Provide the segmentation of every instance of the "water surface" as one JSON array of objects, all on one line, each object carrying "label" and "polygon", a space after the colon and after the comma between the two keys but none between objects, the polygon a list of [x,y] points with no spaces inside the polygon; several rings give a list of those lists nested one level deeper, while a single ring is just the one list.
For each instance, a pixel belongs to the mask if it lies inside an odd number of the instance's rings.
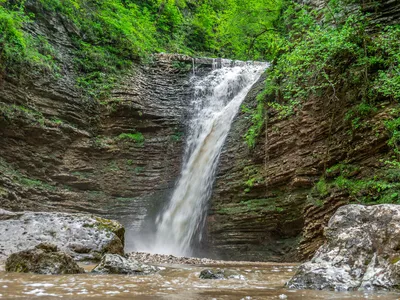
[{"label": "water surface", "polygon": [[147,276],[101,275],[93,275],[89,274],[56,276],[10,273],[0,272],[0,299],[54,299],[58,298],[67,299],[159,299],[243,299],[247,300],[262,299],[386,299],[400,299],[400,293],[329,292],[305,290],[290,290],[283,288],[285,282],[289,280],[298,266],[287,264],[263,264],[234,264],[222,265],[221,268],[235,270],[238,274],[237,278],[225,280],[204,280],[198,278],[200,272],[206,266],[179,265],[167,267],[158,274]]}]

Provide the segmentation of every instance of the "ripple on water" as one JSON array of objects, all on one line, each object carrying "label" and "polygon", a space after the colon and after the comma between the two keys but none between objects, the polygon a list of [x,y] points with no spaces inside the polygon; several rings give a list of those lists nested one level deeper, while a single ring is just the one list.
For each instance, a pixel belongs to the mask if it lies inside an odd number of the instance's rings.
[{"label": "ripple on water", "polygon": [[95,276],[88,274],[55,276],[7,273],[0,273],[0,284],[1,299],[36,299],[45,300],[60,297],[67,300],[84,299],[104,300],[109,298],[114,300],[143,299],[169,299],[173,300],[202,299],[250,299],[254,300],[265,299],[283,299],[298,300],[331,299],[335,300],[352,299],[382,299],[389,300],[400,299],[400,293],[375,293],[357,292],[341,293],[301,290],[288,290],[283,288],[284,284],[293,274],[296,269],[295,265],[288,266],[274,265],[259,265],[257,270],[254,266],[239,266],[228,265],[225,269],[234,270],[240,275],[235,278],[216,280],[207,280],[199,279],[199,273],[207,266],[192,266],[190,271],[184,267],[174,266],[174,269],[168,267],[159,274],[145,277],[110,275]]}]

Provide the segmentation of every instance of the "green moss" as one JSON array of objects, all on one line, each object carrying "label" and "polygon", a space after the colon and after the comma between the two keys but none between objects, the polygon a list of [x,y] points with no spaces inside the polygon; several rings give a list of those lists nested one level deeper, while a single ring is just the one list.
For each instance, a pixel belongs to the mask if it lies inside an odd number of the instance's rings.
[{"label": "green moss", "polygon": [[140,166],[134,168],[135,175],[136,174],[137,175],[143,172],[145,168],[143,167],[138,167]]},{"label": "green moss", "polygon": [[[345,164],[345,163],[338,164],[330,168],[326,172],[326,178],[322,177],[316,184],[314,188],[318,195],[323,198],[333,191],[338,190],[348,192],[350,201],[366,204],[378,204],[389,203],[400,204],[400,164],[394,163],[392,161],[388,161],[386,167],[376,170],[374,175],[362,175],[358,166]],[[321,202],[321,199],[316,200]]]},{"label": "green moss", "polygon": [[182,140],[182,138],[184,135],[184,133],[182,132],[176,131],[178,132],[176,132],[171,136],[171,140],[174,142],[178,142]]},{"label": "green moss", "polygon": [[255,109],[251,109],[244,105],[242,107],[242,111],[248,115],[246,118],[250,119],[250,124],[251,124],[249,128],[244,136],[244,138],[249,148],[254,148],[256,144],[257,140],[257,138],[260,134],[262,130],[264,123],[264,118],[265,106],[263,100],[261,96],[257,97],[257,99],[258,99],[256,108]]},{"label": "green moss", "polygon": [[327,183],[326,184],[325,178],[321,178],[316,184],[315,187],[316,191],[323,197],[329,194],[328,190]]},{"label": "green moss", "polygon": [[243,214],[250,215],[259,215],[263,213],[270,213],[275,212],[280,213],[284,211],[284,208],[278,206],[274,203],[274,199],[252,199],[248,200],[242,201],[238,203],[227,205],[216,210],[216,213],[220,214],[229,215]]},{"label": "green moss", "polygon": [[76,172],[72,172],[72,175],[76,176],[80,179],[84,180],[89,178],[92,174],[89,172],[84,172],[74,171]]},{"label": "green moss", "polygon": [[134,142],[139,146],[143,146],[144,144],[145,139],[142,133],[138,132],[134,133],[122,133],[117,137],[121,140],[129,140]]},{"label": "green moss", "polygon": [[105,171],[110,172],[119,171],[121,170],[116,161],[111,161],[111,163],[110,161],[106,167],[105,166]]},{"label": "green moss", "polygon": [[0,2],[0,32],[2,33],[0,36],[0,73],[5,72],[9,75],[14,75],[29,67],[34,71],[35,69],[41,71],[53,71],[57,70],[54,58],[54,51],[45,38],[31,35],[23,30],[23,25],[31,21],[31,17],[25,14],[24,13],[23,9],[11,10],[6,8],[4,3]]},{"label": "green moss", "polygon": [[388,141],[388,145],[392,147],[395,153],[399,156],[400,156],[400,117],[396,118],[393,118],[395,119],[385,121],[385,126],[389,133],[390,137]]},{"label": "green moss", "polygon": [[394,257],[390,259],[390,264],[395,264],[400,261],[400,257]]},{"label": "green moss", "polygon": [[113,233],[118,237],[119,237],[123,244],[124,240],[124,235],[125,231],[123,227],[117,222],[112,220],[104,219],[99,217],[95,217],[95,219],[97,222],[95,225],[95,227],[101,230],[105,230],[109,232],[110,234]]},{"label": "green moss", "polygon": [[264,179],[261,173],[260,167],[252,165],[253,166],[247,166],[243,168],[244,176],[244,183],[243,183],[245,187],[244,192],[246,193],[250,192],[251,188],[255,186],[256,184],[260,184],[264,182]]}]

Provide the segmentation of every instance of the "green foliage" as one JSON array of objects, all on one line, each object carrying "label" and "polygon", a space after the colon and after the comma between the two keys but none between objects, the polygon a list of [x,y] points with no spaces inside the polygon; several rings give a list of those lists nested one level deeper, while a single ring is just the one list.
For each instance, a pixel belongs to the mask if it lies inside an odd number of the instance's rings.
[{"label": "green foliage", "polygon": [[349,195],[351,200],[359,203],[370,204],[395,203],[400,205],[400,164],[396,161],[386,161],[385,163],[386,167],[376,171],[375,175],[371,176],[363,176],[359,178],[360,169],[358,166],[341,163],[330,168],[326,171],[326,178],[322,178],[315,184],[315,189],[322,198],[327,196],[334,190],[346,191]]},{"label": "green foliage", "polygon": [[106,167],[105,166],[105,171],[110,172],[120,171],[120,167],[118,165],[116,161],[110,161]]},{"label": "green foliage", "polygon": [[56,118],[48,119],[39,111],[34,107],[27,107],[25,106],[12,104],[12,105],[0,103],[0,114],[4,117],[5,121],[11,124],[14,122],[28,122],[31,124],[37,125],[41,127],[61,127],[63,126],[74,127],[66,122]]},{"label": "green foliage", "polygon": [[81,41],[79,50],[76,51],[74,59],[75,68],[81,75],[77,77],[77,85],[85,91],[87,96],[97,99],[102,99],[109,95],[109,93],[118,81],[121,74],[125,70],[131,65],[131,62],[126,59],[124,59],[111,51],[108,47],[94,46]]},{"label": "green foliage", "polygon": [[140,146],[143,146],[145,139],[142,133],[138,132],[134,133],[122,133],[117,137],[121,140],[130,140],[134,142]]},{"label": "green foliage", "polygon": [[176,131],[178,132],[176,132],[171,136],[171,140],[174,142],[178,142],[181,141],[184,135],[184,133],[182,132]]},{"label": "green foliage", "polygon": [[219,41],[220,46],[223,56],[245,59],[251,58],[256,59],[260,59],[271,58],[275,51],[276,43],[279,39],[274,27],[274,23],[279,16],[282,1],[270,0],[228,0],[226,4],[226,9],[219,14],[220,21],[219,25],[216,29],[216,35]]},{"label": "green foliage", "polygon": [[[295,4],[291,4],[286,9],[284,15],[285,25],[292,30],[287,34],[286,51],[279,56],[271,73],[267,80],[266,93],[273,94],[280,102],[296,99],[303,101],[312,95],[321,96],[328,93],[334,101],[343,85],[351,86],[359,91],[359,96],[367,103],[383,96],[399,99],[400,85],[398,71],[399,54],[397,41],[400,37],[400,26],[392,26],[385,28],[375,35],[371,35],[367,30],[368,18],[359,11],[354,11],[348,14],[339,14],[341,20],[335,19],[336,25],[334,26],[329,22],[319,22],[314,10]],[[324,15],[330,16],[331,12],[343,8],[343,1],[331,1]]]},{"label": "green foliage", "polygon": [[217,210],[217,214],[229,215],[246,214],[247,216],[252,215],[256,216],[258,215],[274,213],[280,213],[284,212],[284,208],[275,205],[272,199],[252,199],[248,200],[245,200],[238,203],[233,203],[228,206],[225,206]]},{"label": "green foliage", "polygon": [[292,101],[292,100],[287,104],[282,104],[275,102],[271,102],[267,103],[268,107],[271,108],[276,111],[278,115],[278,119],[283,119],[294,114],[294,110],[297,105],[300,104],[296,101]]},{"label": "green foliage", "polygon": [[261,131],[264,124],[264,115],[265,109],[263,101],[258,98],[258,102],[255,110],[251,110],[246,106],[242,106],[242,111],[250,115],[248,118],[250,119],[251,125],[244,137],[247,144],[249,148],[254,148],[256,144],[256,139],[259,135]]},{"label": "green foliage", "polygon": [[137,175],[143,172],[145,168],[144,167],[140,167],[138,166],[134,168],[134,171],[136,175]]},{"label": "green foliage", "polygon": [[245,175],[244,176],[244,185],[245,187],[244,192],[246,193],[250,192],[251,188],[255,186],[256,185],[263,183],[264,180],[259,168],[260,167],[254,166],[245,166],[243,170]]},{"label": "green foliage", "polygon": [[173,61],[172,63],[172,67],[176,68],[178,70],[182,71],[186,71],[186,72],[192,69],[192,64],[190,63],[183,62],[177,61]]},{"label": "green foliage", "polygon": [[345,116],[345,120],[350,122],[351,123],[352,131],[356,130],[363,126],[363,124],[362,120],[371,115],[372,114],[377,112],[377,107],[373,106],[366,102],[362,102],[351,109],[347,112]]},{"label": "green foliage", "polygon": [[4,72],[15,75],[22,71],[24,67],[30,67],[34,70],[45,71],[53,71],[57,70],[54,60],[54,50],[43,37],[34,37],[23,30],[23,25],[31,21],[30,16],[24,14],[22,8],[18,8],[15,10],[10,10],[6,8],[4,4],[0,2],[0,74]]},{"label": "green foliage", "polygon": [[[284,118],[293,114],[297,106],[301,106],[306,100],[318,97],[323,97],[327,104],[349,96],[354,103],[361,103],[349,111],[345,118],[351,123],[353,131],[363,126],[363,119],[376,112],[375,104],[379,101],[400,100],[400,54],[398,41],[400,40],[400,25],[394,25],[383,28],[371,24],[368,16],[361,11],[361,7],[346,0],[330,0],[321,12],[302,4],[298,4],[293,1],[284,1],[282,14],[276,27],[281,33],[280,37],[276,37],[277,43],[273,64],[269,70],[263,95],[264,99],[269,99],[268,107],[278,113],[278,118]],[[248,133],[252,141],[249,145],[254,145],[253,138],[258,135],[253,131]],[[350,89],[352,94],[346,94]]]},{"label": "green foliage", "polygon": [[33,188],[43,190],[54,190],[57,188],[56,187],[37,179],[32,178],[28,177],[27,176],[22,174],[17,170],[10,164],[5,161],[4,159],[0,158],[0,173],[6,175],[14,182],[23,186],[23,187],[28,189]]},{"label": "green foliage", "polygon": [[[274,23],[279,15],[281,0],[230,0],[225,3],[219,0],[148,0],[38,0],[37,4],[42,5],[34,11],[38,14],[53,14],[57,19],[61,16],[71,30],[70,36],[73,41],[75,50],[74,67],[78,73],[77,84],[83,91],[86,99],[105,99],[129,68],[132,62],[136,60],[149,61],[149,55],[155,52],[174,52],[188,54],[215,56],[227,56],[233,58],[248,59],[253,58],[264,59],[270,55],[275,43]],[[29,22],[35,22],[37,16],[28,11],[24,0],[0,1],[0,38],[0,65],[7,74],[20,74],[26,65],[57,74],[56,52],[44,37],[33,36],[27,33],[26,26]],[[188,69],[190,65],[178,66]]]},{"label": "green foliage", "polygon": [[96,1],[72,0],[53,0],[51,1],[42,1],[44,7],[50,10],[60,12],[68,17],[80,31],[83,37],[75,40],[76,51],[74,59],[76,71],[81,75],[77,77],[77,85],[85,91],[90,98],[101,99],[106,97],[124,73],[131,65],[132,60],[137,60],[148,56],[156,46],[155,30],[148,13],[134,4],[127,4],[121,1],[103,0]]},{"label": "green foliage", "polygon": [[322,177],[316,184],[315,187],[316,191],[322,196],[324,197],[324,196],[328,195],[329,192],[328,191],[327,182],[326,184],[325,178]]},{"label": "green foliage", "polygon": [[397,155],[400,155],[400,117],[391,120],[385,121],[385,126],[388,131],[389,131],[390,137],[388,141],[388,145],[392,147],[394,151]]}]

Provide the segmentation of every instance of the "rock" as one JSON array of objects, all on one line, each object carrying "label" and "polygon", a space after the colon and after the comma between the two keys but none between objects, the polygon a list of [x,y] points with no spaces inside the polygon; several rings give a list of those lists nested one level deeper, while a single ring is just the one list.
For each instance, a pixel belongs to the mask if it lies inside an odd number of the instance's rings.
[{"label": "rock", "polygon": [[329,222],[325,231],[326,243],[318,249],[312,260],[301,265],[294,277],[287,284],[288,288],[348,291],[353,290],[390,290],[400,287],[400,205],[377,205],[373,206],[347,205],[338,209]]},{"label": "rock", "polygon": [[218,270],[204,269],[206,270],[202,270],[199,277],[201,279],[224,279],[224,274],[222,270]]},{"label": "rock", "polygon": [[234,271],[230,270],[216,269],[205,269],[200,272],[199,278],[202,279],[242,279],[243,276]]},{"label": "rock", "polygon": [[0,211],[0,259],[14,253],[32,248],[41,243],[50,243],[55,245],[62,251],[70,255],[76,260],[99,260],[104,253],[123,254],[123,246],[124,228],[118,222],[100,218],[91,215],[81,214],[28,212],[22,213],[11,213],[4,211]]},{"label": "rock", "polygon": [[125,255],[130,259],[137,260],[145,263],[156,264],[184,264],[191,265],[208,264],[206,265],[215,264],[222,264],[227,262],[225,261],[221,261],[213,260],[208,258],[186,257],[181,257],[172,255],[158,254],[152,254],[144,252],[132,252]]},{"label": "rock", "polygon": [[102,257],[100,262],[92,271],[93,273],[110,274],[115,274],[138,275],[148,275],[156,273],[159,269],[157,267],[141,263],[138,261],[125,258],[119,255],[111,254],[107,254]]},{"label": "rock", "polygon": [[78,266],[77,264],[71,256],[63,252],[59,251],[56,245],[43,243],[36,246],[35,248],[11,254],[6,261],[6,271],[11,272],[46,274],[75,274],[84,273],[84,269]]}]

